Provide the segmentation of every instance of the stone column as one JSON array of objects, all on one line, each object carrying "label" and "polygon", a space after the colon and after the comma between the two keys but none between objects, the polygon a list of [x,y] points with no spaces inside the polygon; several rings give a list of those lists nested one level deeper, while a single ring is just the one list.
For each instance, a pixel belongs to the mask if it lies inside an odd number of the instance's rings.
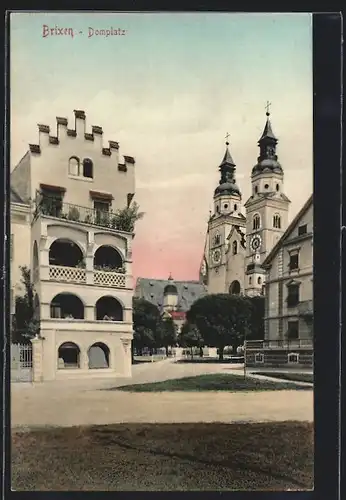
[{"label": "stone column", "polygon": [[132,364],[131,347],[132,349],[131,343],[131,339],[127,338],[121,338],[121,340],[123,348],[123,376],[126,377],[131,377],[132,375]]},{"label": "stone column", "polygon": [[32,378],[33,382],[43,382],[43,339],[40,337],[36,337],[33,339],[31,339],[32,347],[32,366],[33,376]]}]

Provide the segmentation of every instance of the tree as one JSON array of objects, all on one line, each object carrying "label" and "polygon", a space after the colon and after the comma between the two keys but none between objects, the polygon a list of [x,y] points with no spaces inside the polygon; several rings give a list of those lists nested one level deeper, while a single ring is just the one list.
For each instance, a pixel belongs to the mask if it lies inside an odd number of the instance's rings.
[{"label": "tree", "polygon": [[121,209],[117,210],[114,215],[114,221],[115,227],[119,230],[127,232],[133,232],[135,225],[137,221],[143,218],[145,212],[139,212],[139,206],[135,201],[131,206]]},{"label": "tree", "polygon": [[133,346],[141,352],[143,347],[147,347],[151,350],[157,346],[157,342],[160,336],[161,320],[160,312],[157,306],[146,300],[141,298],[133,298],[133,327],[134,331]]},{"label": "tree", "polygon": [[183,325],[180,332],[179,337],[179,345],[182,347],[191,347],[189,348],[197,347],[201,349],[204,344],[204,340],[195,324],[190,324],[187,320]]},{"label": "tree", "polygon": [[249,298],[237,295],[221,294],[214,294],[202,297],[195,302],[187,313],[187,321],[197,327],[206,344],[215,347],[219,348],[219,360],[223,359],[224,346],[232,345],[235,351],[238,346],[244,343],[244,337],[248,335],[251,323],[251,303]]},{"label": "tree", "polygon": [[38,315],[39,312],[35,304],[35,291],[33,283],[31,281],[31,276],[30,269],[25,266],[20,266],[21,276],[21,282],[24,288],[24,296],[17,296],[15,300],[15,313],[12,320],[12,330],[11,334],[13,342],[23,343],[27,343],[40,332],[40,323]]},{"label": "tree", "polygon": [[176,345],[177,339],[177,328],[172,318],[168,317],[162,320],[160,330],[160,337],[159,341],[160,347],[165,347],[166,351],[166,355],[168,356],[168,347]]}]

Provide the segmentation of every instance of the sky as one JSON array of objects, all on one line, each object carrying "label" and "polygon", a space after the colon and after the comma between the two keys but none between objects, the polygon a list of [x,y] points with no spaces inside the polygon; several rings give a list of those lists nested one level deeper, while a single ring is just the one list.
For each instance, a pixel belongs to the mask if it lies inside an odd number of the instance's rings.
[{"label": "sky", "polygon": [[[89,127],[96,123],[104,128],[104,141],[115,140],[120,143],[120,152],[136,157],[136,199],[145,215],[137,224],[133,248],[133,273],[135,277],[167,278],[170,272],[177,281],[198,279],[209,213],[213,206],[213,194],[219,180],[218,167],[225,152],[225,135],[229,133],[230,150],[236,165],[236,178],[242,192],[242,204],[251,194],[251,170],[258,157],[257,143],[265,124],[265,105],[269,99],[273,130],[279,140],[277,152],[285,174],[285,193],[291,199],[290,220],[294,217],[311,193],[313,181],[312,117],[312,19],[310,14],[156,13],[17,13],[11,14],[10,47],[11,170],[28,149],[28,144],[38,141],[37,122],[55,126],[55,116],[64,116],[72,121],[73,109],[84,109]],[[54,28],[70,28],[67,35],[44,35],[44,25]],[[122,35],[97,36],[97,30],[121,31]]]}]

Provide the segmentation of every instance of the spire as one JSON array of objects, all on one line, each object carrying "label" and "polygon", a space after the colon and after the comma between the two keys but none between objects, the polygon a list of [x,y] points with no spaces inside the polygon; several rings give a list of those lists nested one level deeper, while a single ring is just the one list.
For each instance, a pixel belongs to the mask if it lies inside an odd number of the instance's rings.
[{"label": "spire", "polygon": [[235,164],[232,157],[228,147],[229,145],[228,138],[230,137],[229,133],[227,133],[225,139],[226,137],[226,150],[223,159],[221,163],[221,166],[227,164],[235,167]]},{"label": "spire", "polygon": [[280,163],[279,165],[278,158],[276,152],[276,148],[278,141],[276,137],[273,132],[271,123],[269,117],[270,116],[269,107],[271,103],[267,101],[266,108],[266,123],[262,134],[258,142],[258,146],[260,147],[260,154],[258,158],[258,163],[254,167],[252,171],[253,174],[257,173],[263,170],[264,168],[274,170],[282,173],[282,169]]},{"label": "spire", "polygon": [[171,272],[170,273],[168,279],[169,281],[173,281],[173,278]]},{"label": "spire", "polygon": [[214,195],[223,194],[235,194],[240,195],[240,191],[238,186],[236,185],[235,176],[235,172],[236,166],[234,161],[229,150],[229,143],[228,139],[229,135],[227,132],[226,137],[226,150],[222,162],[219,167],[219,170],[221,174],[220,178],[219,185],[216,189]]}]

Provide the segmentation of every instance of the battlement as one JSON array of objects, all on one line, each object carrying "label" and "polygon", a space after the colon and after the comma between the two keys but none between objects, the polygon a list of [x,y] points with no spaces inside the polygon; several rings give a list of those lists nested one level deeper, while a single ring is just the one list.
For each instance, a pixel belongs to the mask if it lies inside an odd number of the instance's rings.
[{"label": "battlement", "polygon": [[[51,136],[51,129],[49,125],[42,124],[38,124],[39,136],[39,144],[29,144],[30,152],[40,156],[44,147],[51,145],[58,146],[60,142],[66,138],[71,139],[78,138],[82,138],[86,141],[95,143],[95,148],[100,147],[100,151],[103,156],[111,157],[114,151],[118,155],[119,147],[119,143],[112,140],[108,141],[108,147],[104,147],[103,142],[103,127],[96,125],[91,125],[91,132],[86,132],[86,113],[82,110],[74,110],[74,115],[75,119],[74,128],[68,128],[68,119],[64,117],[58,116],[56,118],[56,134]],[[128,164],[135,165],[135,160],[132,156],[124,155],[124,163],[118,163],[118,170],[122,172],[126,172],[128,168]]]}]

